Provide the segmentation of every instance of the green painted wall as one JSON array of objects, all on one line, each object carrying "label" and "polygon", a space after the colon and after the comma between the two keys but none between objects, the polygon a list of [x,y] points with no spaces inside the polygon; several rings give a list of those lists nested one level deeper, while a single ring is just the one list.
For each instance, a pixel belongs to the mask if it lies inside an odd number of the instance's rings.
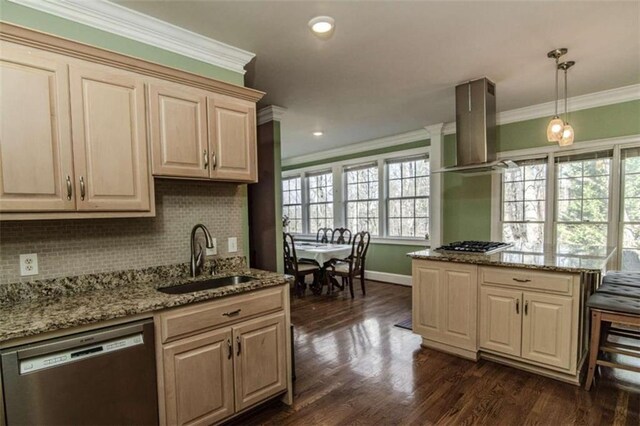
[{"label": "green painted wall", "polygon": [[407,257],[407,253],[424,249],[426,245],[420,246],[399,245],[385,244],[378,244],[372,243],[369,248],[367,255],[365,268],[368,270],[403,275],[411,275],[411,258]]},{"label": "green painted wall", "polygon": [[404,144],[371,150],[358,153],[328,158],[316,161],[286,166],[282,168],[283,171],[331,163],[370,156],[383,154],[422,147],[426,147],[430,145],[430,140],[428,139],[412,142]]},{"label": "green painted wall", "polygon": [[196,60],[120,36],[61,18],[4,0],[0,0],[0,20],[10,23],[102,48],[190,72],[239,85],[244,85],[244,78],[242,74]]},{"label": "green painted wall", "polygon": [[[274,184],[276,188],[282,188],[281,172],[282,168],[281,163],[281,125],[279,121],[274,121],[274,175]],[[275,190],[275,209],[276,213],[275,217],[276,223],[275,227],[277,236],[281,236],[283,231],[282,220],[282,194],[281,190]],[[276,238],[277,272],[284,273],[284,262],[283,243],[282,238]]]}]

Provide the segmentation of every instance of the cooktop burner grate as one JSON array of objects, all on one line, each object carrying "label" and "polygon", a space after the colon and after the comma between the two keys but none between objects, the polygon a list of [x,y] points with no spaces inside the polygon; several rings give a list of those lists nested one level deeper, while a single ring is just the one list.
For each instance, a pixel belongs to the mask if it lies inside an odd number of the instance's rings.
[{"label": "cooktop burner grate", "polygon": [[512,243],[479,241],[457,241],[437,248],[436,251],[450,253],[457,253],[464,254],[468,253],[485,254],[492,254],[506,249],[513,246]]}]

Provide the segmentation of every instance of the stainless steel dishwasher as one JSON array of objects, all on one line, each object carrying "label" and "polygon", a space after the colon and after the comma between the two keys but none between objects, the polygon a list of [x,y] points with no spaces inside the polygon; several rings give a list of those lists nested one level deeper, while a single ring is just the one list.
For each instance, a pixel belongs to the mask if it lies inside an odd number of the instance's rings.
[{"label": "stainless steel dishwasher", "polygon": [[3,392],[7,425],[38,424],[93,425],[104,424],[115,425],[134,424],[139,425],[158,424],[158,413],[153,321],[148,320],[139,322],[101,329],[3,350],[1,354]]}]

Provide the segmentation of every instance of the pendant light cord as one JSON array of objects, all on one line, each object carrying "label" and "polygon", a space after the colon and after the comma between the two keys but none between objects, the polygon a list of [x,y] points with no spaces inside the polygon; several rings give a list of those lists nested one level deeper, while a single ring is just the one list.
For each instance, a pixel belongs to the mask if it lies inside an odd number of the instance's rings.
[{"label": "pendant light cord", "polygon": [[568,124],[568,97],[567,78],[567,68],[565,68],[564,71],[564,82],[565,102],[565,125]]},{"label": "pendant light cord", "polygon": [[558,103],[559,91],[558,72],[558,68],[559,60],[557,56],[555,62],[556,63],[555,84],[555,117],[558,117]]}]

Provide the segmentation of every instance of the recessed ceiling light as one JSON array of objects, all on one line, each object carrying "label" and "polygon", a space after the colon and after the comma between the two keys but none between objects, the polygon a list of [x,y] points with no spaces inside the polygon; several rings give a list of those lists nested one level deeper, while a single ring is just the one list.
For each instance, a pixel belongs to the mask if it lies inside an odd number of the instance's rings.
[{"label": "recessed ceiling light", "polygon": [[323,134],[323,132],[321,131],[315,131],[314,133],[313,131],[313,136],[322,136]]},{"label": "recessed ceiling light", "polygon": [[334,19],[328,16],[317,16],[310,20],[308,24],[310,28],[314,33],[322,35],[330,32],[334,29],[335,23]]}]

